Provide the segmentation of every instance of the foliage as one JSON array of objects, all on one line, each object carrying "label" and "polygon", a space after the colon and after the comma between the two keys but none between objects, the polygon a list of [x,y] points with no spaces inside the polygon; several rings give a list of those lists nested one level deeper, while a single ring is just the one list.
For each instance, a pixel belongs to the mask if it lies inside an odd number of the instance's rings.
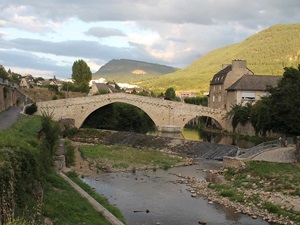
[{"label": "foliage", "polygon": [[[41,126],[40,119],[39,117],[23,117],[10,129],[0,132],[0,184],[1,188],[0,203],[0,222],[9,222],[4,218],[14,218],[14,216],[21,216],[31,218],[33,214],[36,214],[36,210],[38,207],[38,199],[34,192],[39,186],[41,178],[39,157],[38,156],[39,145],[36,139],[36,135]],[[33,199],[30,201],[27,199]]]},{"label": "foliage", "polygon": [[262,98],[262,99],[256,102],[253,106],[250,113],[250,121],[255,130],[257,136],[261,131],[263,136],[266,136],[266,132],[271,130],[273,126],[272,124],[272,120],[271,116],[272,112],[271,107],[271,103],[269,99],[270,98]]},{"label": "foliage", "polygon": [[70,82],[64,82],[62,86],[62,90],[69,92],[69,91],[73,92],[77,92],[88,93],[89,91],[89,87],[88,83],[83,83],[77,84]]},{"label": "foliage", "polygon": [[65,141],[65,159],[66,165],[67,167],[74,166],[75,164],[75,147],[73,146],[71,141],[67,139]]},{"label": "foliage", "polygon": [[8,79],[9,78],[8,74],[9,75],[8,73],[2,65],[0,65],[0,78],[4,79]]},{"label": "foliage", "polygon": [[268,88],[270,96],[263,98],[254,105],[251,110],[250,117],[251,122],[257,133],[262,132],[264,136],[267,131],[271,130],[276,132],[280,132],[292,135],[300,135],[300,70],[300,65],[298,69],[290,67],[288,68],[284,68],[285,71],[283,75],[282,79],[279,80],[277,87],[272,87]]},{"label": "foliage", "polygon": [[250,114],[252,106],[252,104],[251,103],[247,103],[245,106],[241,105],[234,105],[231,109],[226,115],[226,117],[232,120],[232,125],[234,130],[237,126],[239,122],[240,123],[243,125],[244,125],[248,122],[250,118]]},{"label": "foliage", "polygon": [[167,155],[160,151],[152,149],[143,149],[130,147],[126,147],[117,145],[110,146],[104,145],[96,145],[92,146],[80,146],[80,151],[83,157],[88,158],[95,159],[99,167],[105,167],[109,165],[113,168],[119,168],[131,170],[133,167],[138,168],[144,167],[151,168],[155,168],[157,167],[166,169],[171,167],[184,160],[180,157],[176,156],[171,156]]},{"label": "foliage", "polygon": [[59,92],[58,87],[57,85],[48,85],[45,87],[47,87],[49,91],[53,91],[54,93],[58,93]]},{"label": "foliage", "polygon": [[37,106],[36,103],[34,103],[26,107],[25,112],[25,113],[29,115],[33,115],[37,110]]},{"label": "foliage", "polygon": [[78,60],[73,63],[72,70],[72,79],[74,80],[74,84],[82,88],[87,85],[92,78],[92,74],[90,69],[86,62],[83,60]]},{"label": "foliage", "polygon": [[145,112],[138,108],[134,106],[124,103],[114,103],[105,106],[93,112],[84,122],[83,127],[95,128],[102,129],[106,129],[122,131],[130,131],[140,133],[146,133],[155,129],[155,125],[149,116]]},{"label": "foliage", "polygon": [[165,92],[164,97],[164,98],[168,100],[176,100],[176,95],[175,91],[173,87],[168,88]]},{"label": "foliage", "polygon": [[208,106],[208,97],[206,96],[203,96],[199,97],[188,97],[184,98],[184,102],[186,103],[193,104],[197,105]]},{"label": "foliage", "polygon": [[151,78],[141,80],[135,83],[158,93],[163,92],[166,88],[171,86],[178,91],[183,90],[187,90],[194,91],[201,94],[209,90],[209,84],[214,74],[221,70],[223,64],[231,64],[233,59],[240,59],[247,60],[248,68],[256,74],[263,75],[281,75],[283,72],[283,68],[291,66],[296,67],[300,62],[299,51],[300,41],[299,37],[300,23],[296,24],[281,24],[273,26],[249,37],[242,42],[214,50],[201,57],[185,68],[172,73],[157,77],[155,79]]},{"label": "foliage", "polygon": [[59,127],[57,122],[52,121],[51,116],[47,115],[44,114],[41,118],[42,128],[43,137],[42,138],[40,155],[43,167],[44,167],[45,171],[49,171],[53,168],[54,159],[53,157],[58,146],[59,134]]},{"label": "foliage", "polygon": [[270,94],[269,98],[271,109],[271,115],[273,122],[273,131],[277,131],[282,132],[287,134],[300,135],[300,73],[300,63],[298,69],[290,67],[288,68],[284,68],[285,72],[284,72],[283,77],[279,82],[277,87],[271,88],[269,90]]}]

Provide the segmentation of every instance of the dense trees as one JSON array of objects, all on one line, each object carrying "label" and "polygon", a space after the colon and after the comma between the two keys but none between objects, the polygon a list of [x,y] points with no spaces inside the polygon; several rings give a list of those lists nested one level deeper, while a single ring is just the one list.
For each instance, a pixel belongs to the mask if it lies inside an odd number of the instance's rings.
[{"label": "dense trees", "polygon": [[164,98],[168,100],[176,100],[176,95],[175,91],[173,87],[168,88],[165,92],[164,97]]},{"label": "dense trees", "polygon": [[86,120],[83,125],[83,127],[86,127],[102,129],[106,129],[122,131],[130,131],[140,133],[146,133],[155,129],[155,126],[153,122],[150,118],[145,112],[138,108],[134,106],[128,104],[122,103],[113,103],[115,104],[110,104],[103,107],[93,112]]},{"label": "dense trees", "polygon": [[184,98],[184,102],[186,103],[193,104],[197,105],[208,106],[208,97],[206,96],[203,96],[199,97],[190,97]]}]

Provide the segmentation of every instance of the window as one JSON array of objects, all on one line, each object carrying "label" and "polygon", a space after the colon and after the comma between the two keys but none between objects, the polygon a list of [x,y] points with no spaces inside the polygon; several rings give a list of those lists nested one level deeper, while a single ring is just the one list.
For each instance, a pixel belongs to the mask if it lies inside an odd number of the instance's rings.
[{"label": "window", "polygon": [[213,95],[212,98],[212,102],[215,102],[215,95]]},{"label": "window", "polygon": [[222,86],[220,84],[219,89],[220,92],[222,90]]},{"label": "window", "polygon": [[255,93],[253,92],[242,92],[242,99],[245,100],[255,100]]},{"label": "window", "polygon": [[218,102],[221,102],[221,95],[219,95],[218,98]]}]

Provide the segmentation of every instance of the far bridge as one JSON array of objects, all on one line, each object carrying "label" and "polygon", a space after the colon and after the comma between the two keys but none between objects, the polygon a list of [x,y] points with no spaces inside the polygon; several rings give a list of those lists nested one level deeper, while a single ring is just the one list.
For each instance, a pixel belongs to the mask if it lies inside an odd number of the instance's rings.
[{"label": "far bridge", "polygon": [[184,128],[185,124],[196,117],[205,116],[214,119],[222,129],[228,130],[232,130],[231,125],[224,118],[226,112],[218,109],[214,109],[207,107],[179,102],[171,101],[158,98],[141,96],[132,94],[120,93],[112,93],[110,94],[97,95],[85,97],[71,98],[56,100],[41,102],[36,103],[38,107],[37,115],[38,113],[40,115],[44,113],[52,115],[54,120],[69,119],[73,119],[76,127],[80,128],[88,116],[94,111],[109,104],[120,102],[129,104],[137,107],[144,111],[153,121],[160,132],[166,127],[177,127],[181,130]]}]

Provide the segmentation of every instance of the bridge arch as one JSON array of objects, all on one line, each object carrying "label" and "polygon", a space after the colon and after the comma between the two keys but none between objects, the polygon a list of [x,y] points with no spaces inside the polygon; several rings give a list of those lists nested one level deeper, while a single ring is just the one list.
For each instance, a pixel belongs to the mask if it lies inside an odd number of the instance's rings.
[{"label": "bridge arch", "polygon": [[198,116],[205,116],[210,117],[217,121],[222,127],[222,129],[233,130],[224,119],[225,112],[220,110],[197,105],[188,104],[181,102],[170,101],[158,98],[148,97],[123,93],[112,93],[110,94],[98,95],[85,97],[64,99],[42,102],[37,102],[38,109],[37,114],[42,114],[42,112],[47,112],[52,114],[54,120],[67,119],[74,119],[76,127],[81,127],[86,118],[95,110],[109,104],[119,102],[126,103],[137,107],[144,111],[153,121],[159,130],[164,126],[178,126],[182,130],[185,124],[190,120]]},{"label": "bridge arch", "polygon": [[139,104],[129,103],[129,100],[128,102],[116,100],[113,100],[109,102],[103,102],[102,104],[98,105],[94,105],[94,107],[89,108],[82,116],[82,117],[78,119],[76,123],[78,127],[81,127],[85,121],[92,113],[101,108],[111,104],[118,103],[125,103],[129,105],[134,106],[138,108],[148,115],[155,125],[156,127],[157,125],[155,121],[155,117],[147,112],[144,111]]}]

